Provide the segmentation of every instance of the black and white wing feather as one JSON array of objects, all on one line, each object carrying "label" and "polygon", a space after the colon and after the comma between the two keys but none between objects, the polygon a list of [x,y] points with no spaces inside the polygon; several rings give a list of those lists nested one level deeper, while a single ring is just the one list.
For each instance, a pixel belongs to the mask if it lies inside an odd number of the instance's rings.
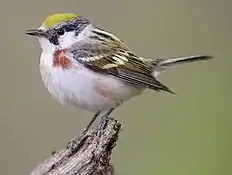
[{"label": "black and white wing feather", "polygon": [[[143,85],[151,89],[158,91],[166,91],[174,94],[170,89],[157,80],[153,75],[153,68],[152,64],[141,58],[135,55],[118,40],[117,42],[113,41],[110,43],[108,39],[107,42],[93,42],[88,41],[78,42],[73,45],[69,50],[69,54],[77,61],[81,63],[88,68],[96,72],[110,75],[111,76],[116,77],[126,82],[134,84],[138,84]],[[94,38],[97,39],[101,41],[101,38]],[[100,37],[98,35],[94,37]],[[117,39],[116,37],[111,39]]]}]

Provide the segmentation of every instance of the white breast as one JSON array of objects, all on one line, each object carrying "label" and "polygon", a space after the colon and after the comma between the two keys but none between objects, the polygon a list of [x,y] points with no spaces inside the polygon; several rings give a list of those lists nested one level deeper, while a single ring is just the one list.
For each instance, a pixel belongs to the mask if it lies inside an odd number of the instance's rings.
[{"label": "white breast", "polygon": [[144,89],[143,87],[139,87],[133,86],[113,77],[106,75],[96,73],[88,69],[79,63],[75,61],[72,67],[68,69],[64,69],[59,67],[52,67],[52,55],[48,54],[42,53],[40,61],[40,71],[44,82],[46,87],[52,96],[63,104],[70,104],[82,109],[87,110],[94,112],[107,110],[111,108],[115,107],[125,100],[127,100],[141,93]]}]

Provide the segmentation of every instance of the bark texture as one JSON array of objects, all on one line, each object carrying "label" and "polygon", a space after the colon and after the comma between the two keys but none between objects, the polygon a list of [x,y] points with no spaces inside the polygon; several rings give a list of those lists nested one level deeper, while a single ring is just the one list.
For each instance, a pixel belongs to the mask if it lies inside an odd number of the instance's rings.
[{"label": "bark texture", "polygon": [[104,127],[104,129],[100,134],[100,128],[98,127],[89,131],[86,133],[81,133],[81,135],[74,138],[67,144],[67,147],[56,153],[40,164],[29,174],[31,175],[115,175],[114,167],[110,164],[111,154],[113,149],[116,145],[116,141],[118,140],[119,133],[121,129],[121,124],[116,120],[112,118],[109,118]]}]

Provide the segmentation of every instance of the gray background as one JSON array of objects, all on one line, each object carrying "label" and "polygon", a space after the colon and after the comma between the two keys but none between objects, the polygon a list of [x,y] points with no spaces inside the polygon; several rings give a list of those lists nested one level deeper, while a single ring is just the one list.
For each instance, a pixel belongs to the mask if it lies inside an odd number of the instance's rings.
[{"label": "gray background", "polygon": [[175,96],[164,93],[158,93],[149,91],[125,104],[112,114],[123,124],[123,131],[117,146],[113,153],[113,160],[117,173],[121,175],[135,174],[174,175],[232,175],[231,166],[232,161],[231,157],[232,103],[230,91],[231,87],[232,45],[232,0],[145,0],[141,1],[131,0],[41,0],[36,1],[22,0],[18,1],[8,0],[1,0],[0,5],[1,28],[0,39],[1,58],[0,71],[0,170],[2,175],[22,175],[27,174],[40,162],[50,155],[53,150],[59,150],[75,135],[81,132],[91,117],[91,113],[69,107],[64,107],[50,97],[41,80],[38,67],[40,53],[40,49],[37,39],[24,35],[25,29],[38,27],[47,16],[57,12],[74,12],[86,17],[96,24],[111,31],[121,38],[136,54],[151,58],[203,53],[214,55],[216,59],[206,62],[183,66],[165,73],[161,78],[162,82],[175,91],[179,95]]}]

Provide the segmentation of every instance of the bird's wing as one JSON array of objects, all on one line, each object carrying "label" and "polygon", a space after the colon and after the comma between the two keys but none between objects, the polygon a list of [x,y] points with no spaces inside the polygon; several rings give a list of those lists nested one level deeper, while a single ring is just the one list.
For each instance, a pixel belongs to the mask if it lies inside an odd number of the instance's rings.
[{"label": "bird's wing", "polygon": [[69,50],[69,54],[76,60],[81,63],[85,66],[94,71],[111,75],[120,79],[127,82],[134,84],[140,84],[146,86],[151,89],[158,91],[165,91],[173,93],[170,89],[157,80],[153,75],[153,70],[152,65],[147,62],[142,58],[135,55],[128,49],[121,46],[116,46],[110,47],[101,43],[97,44],[87,43],[75,43]]}]

